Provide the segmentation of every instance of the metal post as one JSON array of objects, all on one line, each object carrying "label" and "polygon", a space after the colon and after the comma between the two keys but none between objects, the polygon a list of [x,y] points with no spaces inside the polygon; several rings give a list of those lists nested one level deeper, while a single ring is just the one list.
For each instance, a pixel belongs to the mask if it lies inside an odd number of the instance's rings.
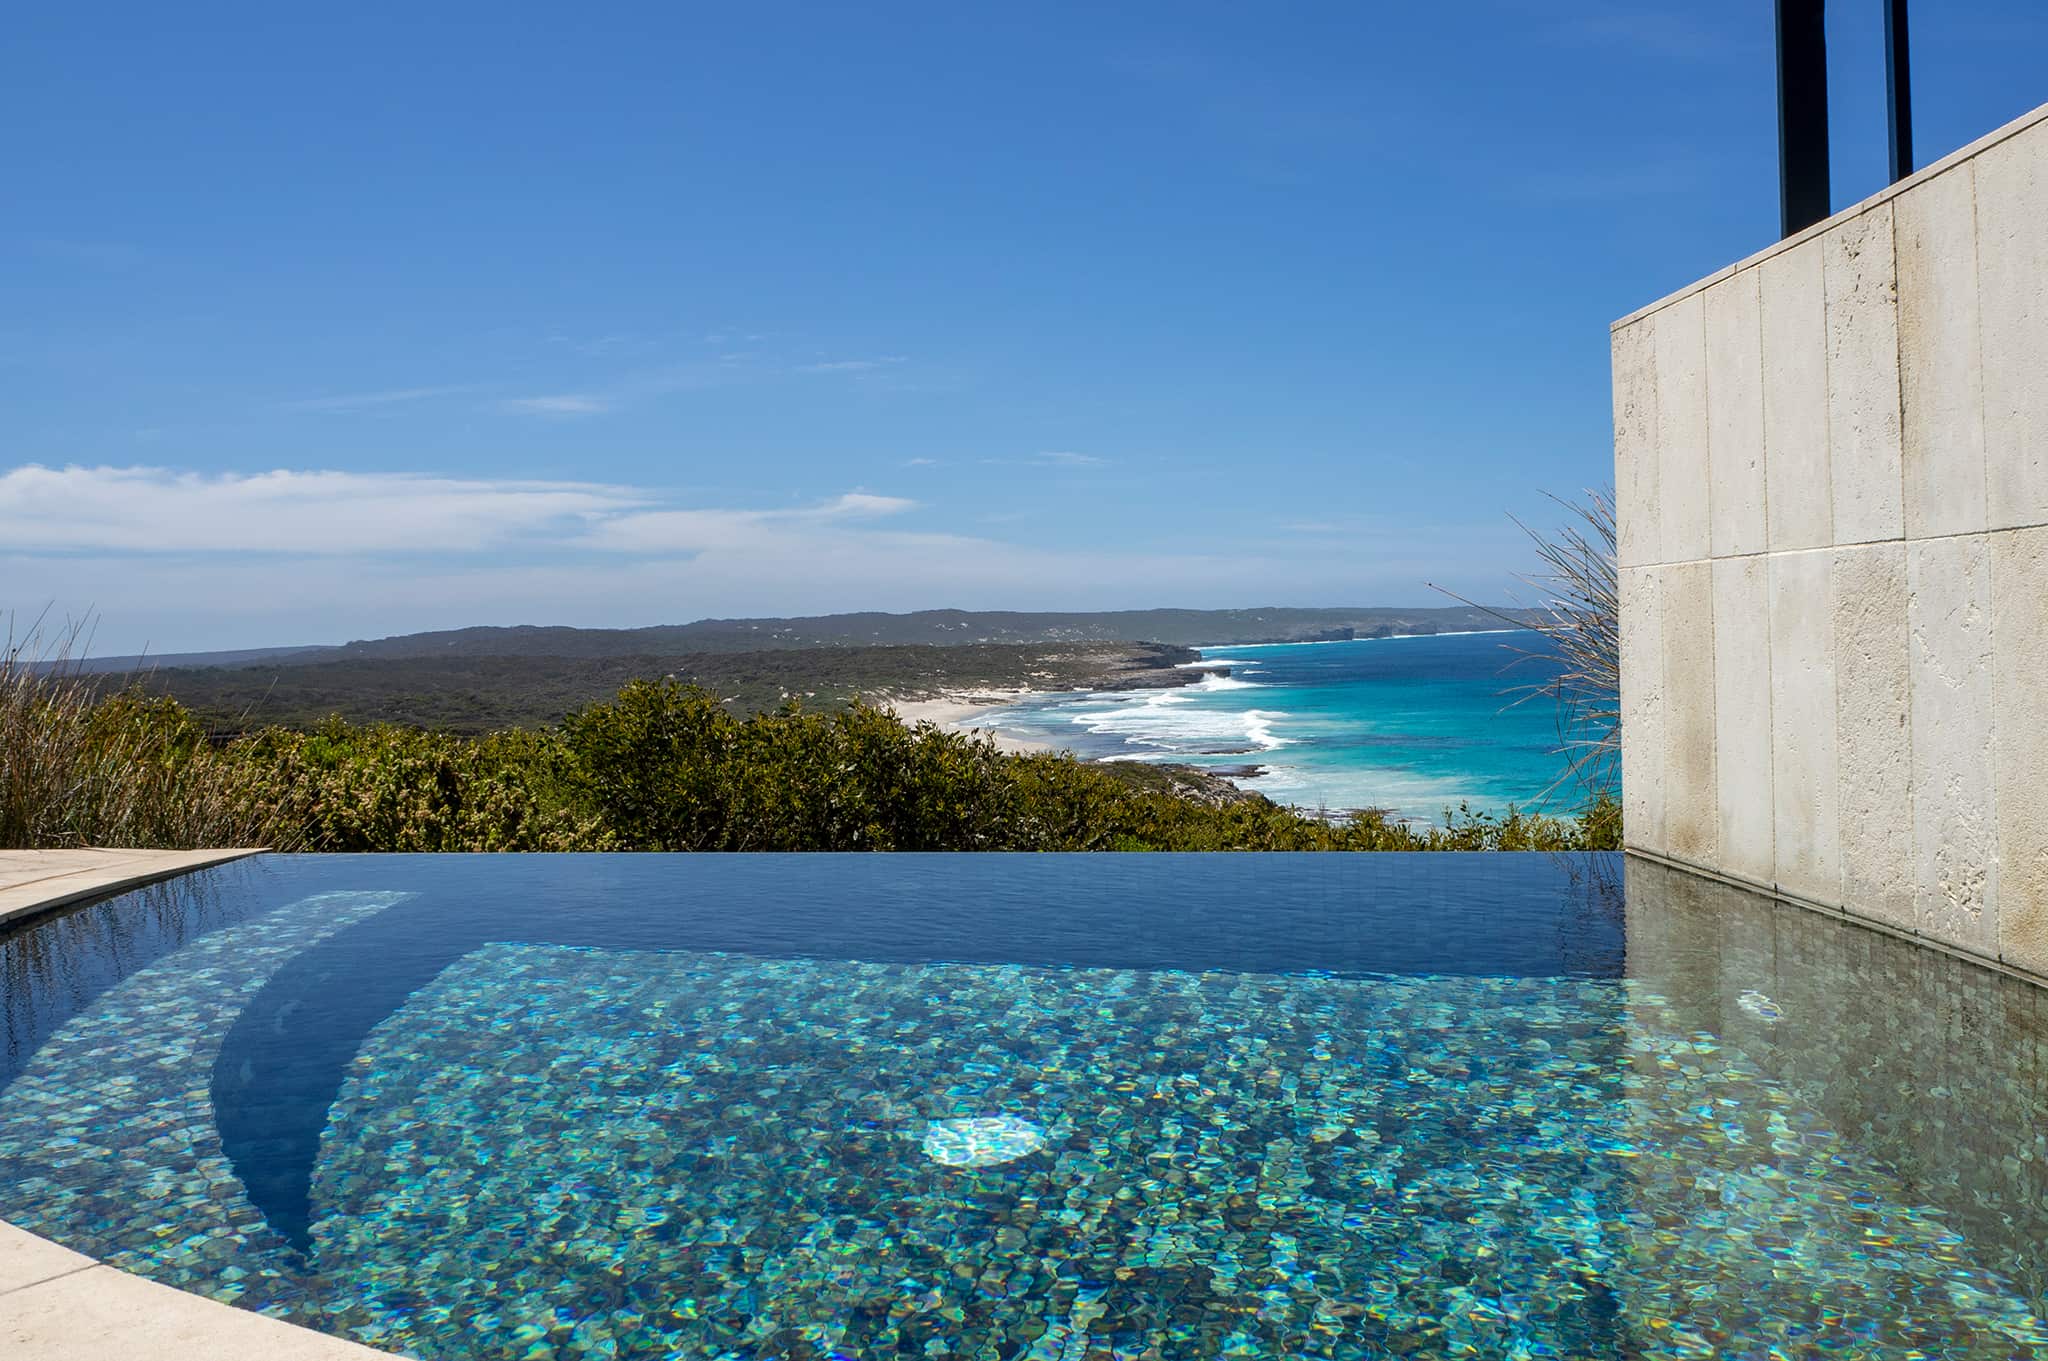
[{"label": "metal post", "polygon": [[1826,46],[1823,0],[1776,0],[1777,58],[1781,175],[1781,215],[1783,235],[1788,237],[1825,218],[1831,213]]},{"label": "metal post", "polygon": [[1908,0],[1885,0],[1884,13],[1887,91],[1891,181],[1896,183],[1914,172],[1908,27]]}]

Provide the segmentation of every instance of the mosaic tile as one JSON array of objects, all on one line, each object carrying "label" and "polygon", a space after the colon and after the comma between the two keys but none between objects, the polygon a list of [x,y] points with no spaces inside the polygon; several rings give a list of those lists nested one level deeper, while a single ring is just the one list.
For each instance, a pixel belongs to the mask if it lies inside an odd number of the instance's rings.
[{"label": "mosaic tile", "polygon": [[0,1098],[0,1214],[154,1279],[423,1358],[966,1358],[1023,1361],[1253,1357],[2021,1357],[2048,1343],[2014,1248],[1980,1242],[1763,1059],[1795,1039],[1807,1005],[1727,1006],[1756,1033],[1720,1033],[1659,986],[1619,979],[1284,975],[844,961],[491,943],[460,958],[369,1033],[331,1107],[314,1172],[310,1253],[272,1233],[221,1157],[206,1082],[224,1033],[262,982],[311,943],[404,897],[338,892],[211,933],[126,979],[61,1027]]}]

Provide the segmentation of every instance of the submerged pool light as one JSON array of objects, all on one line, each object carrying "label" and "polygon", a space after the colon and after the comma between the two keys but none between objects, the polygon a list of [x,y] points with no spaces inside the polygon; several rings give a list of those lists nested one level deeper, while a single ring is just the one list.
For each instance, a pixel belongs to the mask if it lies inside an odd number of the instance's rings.
[{"label": "submerged pool light", "polygon": [[933,1161],[948,1167],[984,1167],[1013,1161],[1041,1149],[1046,1141],[1045,1132],[1037,1126],[1018,1117],[1004,1115],[956,1118],[932,1122],[923,1136],[922,1152]]}]

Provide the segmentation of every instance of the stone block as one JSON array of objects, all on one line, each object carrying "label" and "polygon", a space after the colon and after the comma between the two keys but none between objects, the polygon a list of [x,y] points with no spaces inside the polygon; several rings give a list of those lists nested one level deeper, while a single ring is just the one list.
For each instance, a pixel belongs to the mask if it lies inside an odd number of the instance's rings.
[{"label": "stone block", "polygon": [[1826,297],[1828,442],[1835,545],[1900,538],[1903,534],[1901,429],[1893,207],[1889,201],[1838,225],[1822,236]]},{"label": "stone block", "polygon": [[1720,850],[1716,757],[1715,636],[1711,562],[1697,561],[1662,568],[1662,602],[1665,752],[1663,778],[1668,854],[1692,864],[1713,866]]},{"label": "stone block", "polygon": [[1985,954],[1997,952],[1997,888],[1992,777],[1993,747],[1992,626],[1989,546],[1983,535],[1912,542],[1907,557],[1911,671],[1911,730],[1917,928],[1933,938]]},{"label": "stone block", "polygon": [[1713,619],[1712,625],[1715,720],[1715,774],[1718,792],[1720,869],[1765,886],[1775,875],[1770,692],[1769,580],[1767,560],[1754,556],[1712,562]]},{"label": "stone block", "polygon": [[2048,527],[1990,535],[1992,614],[1991,710],[1993,727],[1992,795],[1997,833],[1999,955],[2007,961],[2048,978]]},{"label": "stone block", "polygon": [[1758,271],[1753,269],[1740,272],[1704,291],[1703,308],[1706,339],[1706,388],[1708,407],[1708,453],[1712,483],[1710,497],[1710,550],[1715,557],[1760,553],[1766,548],[1766,483],[1763,404],[1763,364]]},{"label": "stone block", "polygon": [[1653,567],[1622,568],[1619,577],[1620,689],[1624,834],[1626,845],[1659,853],[1666,853],[1665,807],[1663,794],[1664,732],[1663,634],[1659,570]]},{"label": "stone block", "polygon": [[1661,513],[1658,491],[1658,435],[1655,321],[1654,314],[1611,333],[1611,346],[1618,562],[1623,568],[1661,561]]},{"label": "stone block", "polygon": [[1708,455],[1704,317],[1702,297],[1695,292],[1656,313],[1655,335],[1657,390],[1658,503],[1660,514],[1660,561],[1669,562],[1700,560],[1709,556],[1711,543],[1710,478]]},{"label": "stone block", "polygon": [[30,1361],[116,1361],[122,1359],[190,1358],[207,1361],[376,1361],[391,1355],[100,1266],[94,1266],[0,1297],[0,1355]]},{"label": "stone block", "polygon": [[1758,266],[1763,362],[1763,411],[1766,470],[1768,547],[1774,551],[1824,547],[1833,543],[1833,511],[1828,449],[1827,332],[1822,242],[1816,238],[1765,260]]},{"label": "stone block", "polygon": [[1986,528],[1986,479],[1973,169],[1965,163],[1902,195],[1894,202],[1898,258],[1898,326],[1905,530],[1913,538],[1977,532]]},{"label": "stone block", "polygon": [[1775,554],[1769,558],[1774,834],[1778,887],[1818,904],[1839,905],[1842,885],[1839,818],[1831,553],[1819,551]]},{"label": "stone block", "polygon": [[1910,739],[1908,593],[1905,544],[1897,542],[1837,549],[1832,560],[1843,907],[1907,931],[1916,928],[1911,782],[1913,771]]},{"label": "stone block", "polygon": [[2048,122],[2042,122],[1985,151],[1972,163],[1975,176],[1979,303],[1982,334],[1982,381],[1989,526],[1996,529],[2048,524]]},{"label": "stone block", "polygon": [[70,1250],[5,1222],[0,1222],[0,1295],[93,1266],[93,1259]]}]

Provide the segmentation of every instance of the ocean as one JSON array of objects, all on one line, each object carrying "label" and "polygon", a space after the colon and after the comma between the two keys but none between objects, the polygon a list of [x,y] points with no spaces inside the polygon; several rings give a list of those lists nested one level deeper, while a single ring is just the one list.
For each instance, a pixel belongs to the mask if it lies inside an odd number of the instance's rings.
[{"label": "ocean", "polygon": [[[1037,695],[976,717],[975,725],[1072,751],[1085,759],[1169,761],[1210,768],[1279,802],[1313,810],[1385,809],[1402,817],[1432,819],[1463,800],[1478,809],[1530,808],[1563,774],[1555,702],[1546,696],[1509,708],[1514,688],[1555,675],[1542,635],[1522,630],[1329,642],[1200,648],[1203,665],[1230,668],[1190,686],[1156,691],[1076,691]],[[1566,784],[1545,805],[1549,811],[1566,811],[1578,801],[1576,786]],[[1518,661],[1527,651],[1545,654],[1534,661]]]}]

